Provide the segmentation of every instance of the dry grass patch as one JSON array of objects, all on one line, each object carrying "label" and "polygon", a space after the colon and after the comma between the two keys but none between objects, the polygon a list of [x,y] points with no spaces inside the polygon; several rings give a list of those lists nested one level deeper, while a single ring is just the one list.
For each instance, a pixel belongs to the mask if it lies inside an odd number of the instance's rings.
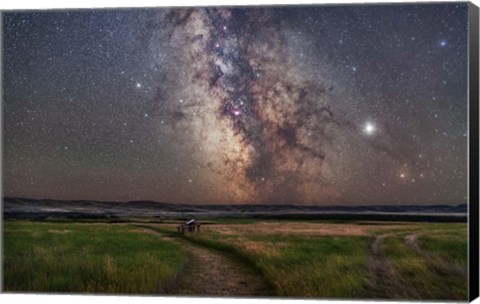
[{"label": "dry grass patch", "polygon": [[244,240],[239,242],[239,243],[243,250],[250,253],[254,255],[264,255],[270,257],[279,257],[281,249],[288,245],[285,243],[274,243],[270,242],[252,241]]},{"label": "dry grass patch", "polygon": [[73,231],[66,229],[61,230],[49,229],[48,231],[49,233],[58,234],[63,234],[70,233]]},{"label": "dry grass patch", "polygon": [[401,225],[380,225],[376,224],[366,225],[349,224],[325,223],[286,222],[258,222],[253,224],[223,224],[207,225],[201,228],[207,232],[214,232],[223,235],[247,235],[251,234],[272,235],[286,235],[309,236],[366,236],[371,235],[373,231],[384,230],[388,229],[405,228]]}]

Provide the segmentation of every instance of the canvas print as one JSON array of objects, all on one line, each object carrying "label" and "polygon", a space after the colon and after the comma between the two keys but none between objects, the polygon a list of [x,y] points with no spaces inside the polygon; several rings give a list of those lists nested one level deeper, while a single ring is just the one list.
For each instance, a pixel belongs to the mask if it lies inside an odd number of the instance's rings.
[{"label": "canvas print", "polygon": [[3,95],[2,104],[3,182],[3,291],[11,293],[43,293],[347,299],[468,300],[468,81],[469,11],[475,8],[466,2],[440,3],[336,5],[161,7],[118,9],[3,11],[2,15]]}]

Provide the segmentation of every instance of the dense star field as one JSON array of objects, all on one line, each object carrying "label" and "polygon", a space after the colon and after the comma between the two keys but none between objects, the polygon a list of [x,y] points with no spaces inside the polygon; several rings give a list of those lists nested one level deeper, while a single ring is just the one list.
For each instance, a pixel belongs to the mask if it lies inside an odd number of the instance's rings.
[{"label": "dense star field", "polygon": [[467,4],[334,6],[167,8],[26,12],[8,12],[3,15],[4,98],[3,103],[3,183],[5,196],[66,199],[129,200],[146,199],[176,203],[213,204],[239,203],[345,205],[372,204],[458,204],[467,202]]}]

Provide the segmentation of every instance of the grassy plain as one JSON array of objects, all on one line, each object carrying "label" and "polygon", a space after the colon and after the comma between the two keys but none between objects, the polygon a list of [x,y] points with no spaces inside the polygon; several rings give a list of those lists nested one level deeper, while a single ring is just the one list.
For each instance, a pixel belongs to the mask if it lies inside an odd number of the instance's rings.
[{"label": "grassy plain", "polygon": [[277,295],[286,297],[355,298],[436,299],[465,300],[467,295],[467,225],[455,223],[426,223],[348,222],[344,223],[332,222],[266,221],[228,224],[223,220],[221,224],[204,226],[200,234],[186,234],[186,239],[214,248],[231,252],[257,267],[274,287]]},{"label": "grassy plain", "polygon": [[[256,268],[273,288],[276,295],[284,297],[410,299],[467,300],[467,223],[424,223],[327,221],[247,220],[223,219],[205,221],[199,233],[185,233],[184,239],[206,247],[228,252],[248,266]],[[120,224],[90,223],[59,223],[16,221],[9,221],[4,224],[4,287],[6,291],[33,291],[111,293],[160,293],[162,285],[172,281],[183,268],[187,258],[180,242],[172,242],[136,225],[147,226],[163,234],[176,233],[176,223],[137,223],[133,222]]]},{"label": "grassy plain", "polygon": [[6,221],[3,227],[3,254],[4,290],[8,292],[34,292],[97,293],[116,293],[149,294],[160,293],[163,285],[173,279],[183,266],[187,258],[178,245],[162,239],[134,226],[123,226],[98,223],[55,223],[20,221]]}]

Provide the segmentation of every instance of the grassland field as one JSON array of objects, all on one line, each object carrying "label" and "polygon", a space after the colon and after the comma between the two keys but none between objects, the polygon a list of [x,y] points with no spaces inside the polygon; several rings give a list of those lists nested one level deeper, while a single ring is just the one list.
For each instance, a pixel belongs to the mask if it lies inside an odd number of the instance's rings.
[{"label": "grassland field", "polygon": [[146,233],[134,226],[93,223],[84,224],[74,223],[59,223],[16,221],[6,221],[3,227],[4,290],[8,292],[49,292],[72,293],[105,293],[151,294],[161,292],[161,287],[174,277],[185,263],[187,258],[178,245],[158,238],[158,236]]},{"label": "grassland field", "polygon": [[[220,219],[208,221],[209,225],[202,225],[200,233],[186,233],[183,240],[232,254],[247,267],[252,267],[259,271],[273,288],[275,295],[283,297],[410,299],[455,300],[467,300],[467,223],[363,222],[248,220]],[[161,237],[160,234],[175,234],[176,223],[114,223],[36,222],[12,220],[3,223],[4,291],[11,292],[123,293],[136,294],[161,294],[163,286],[174,283],[180,272],[187,272],[188,254],[180,244]],[[141,229],[139,225],[158,232],[154,234],[147,229]]]}]

